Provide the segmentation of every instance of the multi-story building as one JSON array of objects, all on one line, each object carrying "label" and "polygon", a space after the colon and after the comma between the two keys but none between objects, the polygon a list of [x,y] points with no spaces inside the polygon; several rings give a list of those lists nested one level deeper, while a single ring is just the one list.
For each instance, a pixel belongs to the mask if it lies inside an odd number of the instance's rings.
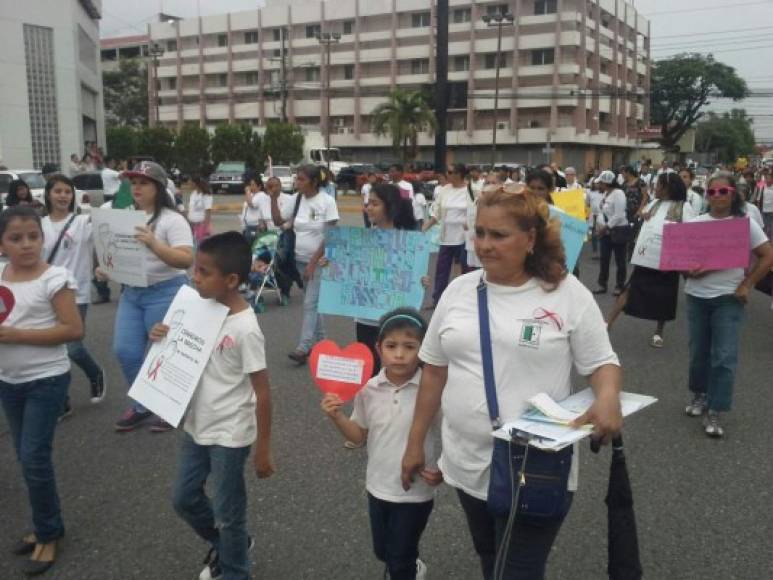
[{"label": "multi-story building", "polygon": [[100,40],[100,49],[102,68],[102,72],[113,72],[119,70],[121,60],[136,59],[143,61],[149,57],[149,44],[150,40],[147,35],[133,35],[131,36],[125,36],[105,38]]},{"label": "multi-story building", "polygon": [[[189,121],[210,128],[222,122],[247,122],[258,128],[283,115],[315,134],[331,133],[330,143],[362,161],[392,157],[389,138],[371,132],[371,113],[394,88],[426,90],[431,96],[435,79],[436,0],[269,0],[266,7],[249,11],[151,25],[149,35],[166,49],[157,69],[160,90],[149,95],[152,103],[159,98],[159,122],[176,128]],[[549,158],[583,167],[621,161],[637,143],[637,133],[648,121],[649,63],[649,23],[625,0],[508,0],[490,1],[450,0],[449,31],[449,148],[454,159],[469,161],[489,161],[493,126],[497,123],[498,160],[536,164]],[[484,22],[484,14],[511,13],[515,22],[504,27],[499,60],[498,106],[494,114],[494,98],[497,63],[497,30]],[[329,63],[318,33],[340,33],[340,40],[330,46]],[[421,135],[421,156],[431,159],[432,135]]]},{"label": "multi-story building", "polygon": [[27,0],[20,2],[13,0],[0,0],[0,76],[3,80],[0,87],[0,162],[11,168],[42,168],[43,164],[54,163],[65,169],[71,153],[83,155],[85,142],[95,142],[104,146],[104,124],[102,87],[99,56],[99,22],[101,11],[101,0]]}]

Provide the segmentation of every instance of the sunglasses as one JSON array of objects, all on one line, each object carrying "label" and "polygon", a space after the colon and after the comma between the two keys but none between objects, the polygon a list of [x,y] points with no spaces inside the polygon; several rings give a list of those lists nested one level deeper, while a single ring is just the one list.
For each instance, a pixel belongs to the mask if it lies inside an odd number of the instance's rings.
[{"label": "sunglasses", "polygon": [[708,197],[712,197],[720,195],[723,196],[730,194],[728,193],[733,193],[737,190],[732,187],[722,187],[718,188],[711,188],[707,190]]}]

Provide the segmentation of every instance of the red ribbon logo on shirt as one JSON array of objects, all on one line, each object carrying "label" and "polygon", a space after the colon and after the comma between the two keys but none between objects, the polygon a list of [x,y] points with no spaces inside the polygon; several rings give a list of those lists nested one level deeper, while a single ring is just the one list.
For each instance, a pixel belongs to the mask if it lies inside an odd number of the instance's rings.
[{"label": "red ribbon logo on shirt", "polygon": [[228,350],[234,348],[236,344],[234,340],[231,336],[227,335],[223,337],[223,338],[217,346],[216,348],[219,354],[222,354],[224,350]]},{"label": "red ribbon logo on shirt", "polygon": [[554,324],[557,330],[561,331],[563,327],[563,321],[561,317],[556,313],[550,311],[542,307],[540,307],[535,310],[533,314],[533,318],[538,321],[543,320],[547,320],[551,323]]}]

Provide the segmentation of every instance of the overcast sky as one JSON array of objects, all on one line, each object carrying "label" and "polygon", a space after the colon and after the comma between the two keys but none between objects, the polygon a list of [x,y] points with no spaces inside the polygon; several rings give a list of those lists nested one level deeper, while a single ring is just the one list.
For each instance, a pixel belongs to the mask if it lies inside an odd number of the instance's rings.
[{"label": "overcast sky", "polygon": [[[652,51],[655,59],[686,51],[712,52],[717,60],[733,66],[747,82],[752,91],[773,93],[773,26],[773,0],[652,0],[633,0],[633,5],[652,22]],[[101,24],[101,35],[105,37],[146,33],[147,25],[159,11],[182,17],[188,17],[251,9],[264,3],[260,0],[130,0],[103,0],[103,18]],[[755,129],[758,139],[773,141],[773,96],[746,99],[741,106],[755,116]],[[730,102],[719,102],[712,106],[720,111],[740,105]]]}]

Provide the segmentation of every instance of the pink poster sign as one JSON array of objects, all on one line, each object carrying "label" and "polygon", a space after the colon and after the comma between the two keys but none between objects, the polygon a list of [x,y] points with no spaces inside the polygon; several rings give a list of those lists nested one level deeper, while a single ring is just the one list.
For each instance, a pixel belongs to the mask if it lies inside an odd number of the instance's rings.
[{"label": "pink poster sign", "polygon": [[695,269],[712,270],[719,270],[735,268],[747,268],[750,260],[750,230],[749,219],[745,217],[732,219],[690,222],[686,223],[668,223],[664,225],[662,248],[660,263],[660,271],[687,271]]}]

